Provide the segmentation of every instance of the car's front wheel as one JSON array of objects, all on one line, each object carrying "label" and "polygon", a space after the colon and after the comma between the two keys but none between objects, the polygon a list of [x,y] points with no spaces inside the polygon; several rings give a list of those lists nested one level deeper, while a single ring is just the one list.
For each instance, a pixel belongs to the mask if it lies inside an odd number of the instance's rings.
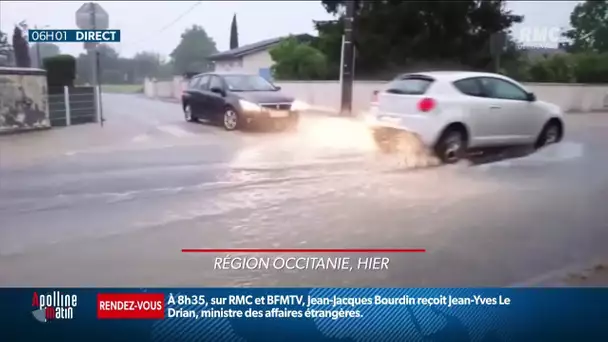
[{"label": "car's front wheel", "polygon": [[232,108],[231,107],[227,107],[224,112],[223,119],[223,125],[224,129],[228,131],[232,131],[238,129],[240,126],[240,117],[238,113]]},{"label": "car's front wheel", "polygon": [[562,128],[558,121],[549,121],[545,126],[541,132],[537,140],[536,144],[536,148],[540,148],[544,146],[557,143],[561,141],[562,135]]},{"label": "car's front wheel", "polygon": [[467,140],[466,139],[466,135],[461,129],[455,128],[450,128],[445,131],[439,140],[435,148],[435,152],[437,156],[443,163],[450,164],[456,163],[465,156]]}]

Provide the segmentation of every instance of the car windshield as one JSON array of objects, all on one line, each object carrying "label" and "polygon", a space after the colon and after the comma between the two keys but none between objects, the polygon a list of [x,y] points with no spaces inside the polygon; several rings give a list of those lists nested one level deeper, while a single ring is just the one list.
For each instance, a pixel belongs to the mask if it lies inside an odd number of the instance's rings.
[{"label": "car windshield", "polygon": [[254,75],[225,75],[224,78],[228,87],[229,91],[272,91],[276,90],[274,86],[269,82],[260,76]]}]

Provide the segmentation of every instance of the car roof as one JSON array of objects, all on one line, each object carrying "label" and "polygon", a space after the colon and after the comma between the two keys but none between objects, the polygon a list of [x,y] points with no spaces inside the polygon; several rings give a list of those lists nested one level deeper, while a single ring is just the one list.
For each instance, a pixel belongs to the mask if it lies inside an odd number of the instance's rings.
[{"label": "car roof", "polygon": [[419,72],[403,74],[402,73],[401,77],[410,76],[424,76],[439,80],[447,81],[451,82],[459,80],[468,78],[481,77],[491,77],[505,79],[509,79],[504,76],[499,74],[483,72],[461,71],[431,71],[427,72]]}]

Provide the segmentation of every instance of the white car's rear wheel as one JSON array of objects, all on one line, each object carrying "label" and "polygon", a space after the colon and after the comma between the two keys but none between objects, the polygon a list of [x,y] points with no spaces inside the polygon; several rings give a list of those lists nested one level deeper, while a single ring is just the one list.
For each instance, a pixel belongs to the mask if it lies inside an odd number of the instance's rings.
[{"label": "white car's rear wheel", "polygon": [[450,128],[442,135],[436,146],[435,151],[437,156],[443,163],[452,164],[457,162],[462,159],[465,155],[467,143],[466,139],[466,135],[461,129],[455,128]]}]

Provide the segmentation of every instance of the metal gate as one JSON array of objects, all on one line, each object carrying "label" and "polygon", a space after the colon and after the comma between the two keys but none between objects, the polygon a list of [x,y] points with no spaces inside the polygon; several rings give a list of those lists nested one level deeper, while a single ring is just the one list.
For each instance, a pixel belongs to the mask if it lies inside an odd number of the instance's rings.
[{"label": "metal gate", "polygon": [[72,87],[50,88],[48,96],[49,110],[49,114],[51,125],[55,127],[98,122],[98,114],[99,110],[98,101],[98,87],[84,87]]}]

